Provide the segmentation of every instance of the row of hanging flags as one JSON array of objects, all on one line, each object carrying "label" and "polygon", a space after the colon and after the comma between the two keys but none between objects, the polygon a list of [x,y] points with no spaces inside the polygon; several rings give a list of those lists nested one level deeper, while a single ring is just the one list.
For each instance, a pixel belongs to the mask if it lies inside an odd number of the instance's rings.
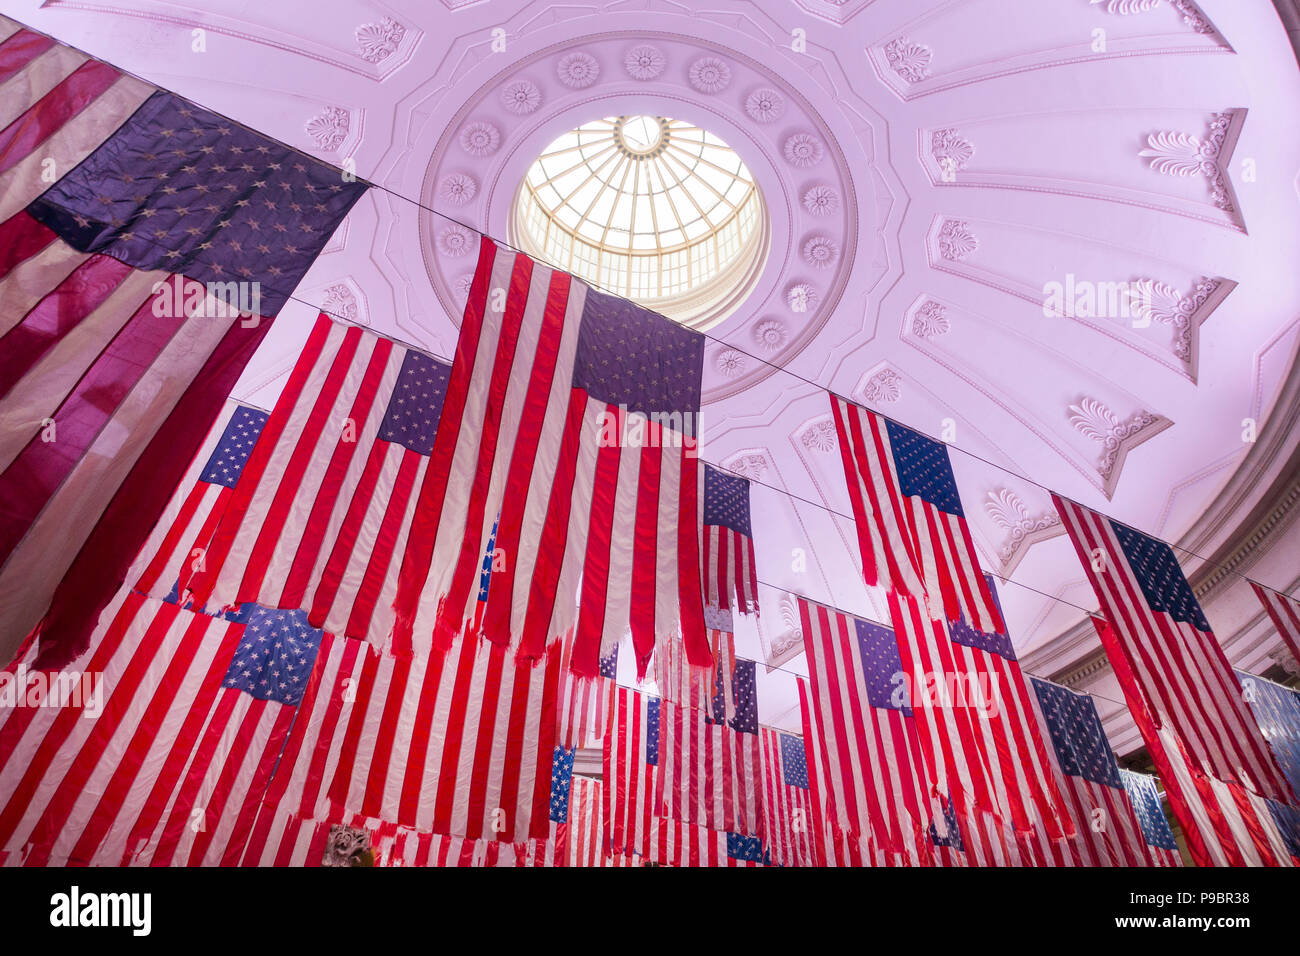
[{"label": "row of hanging flags", "polygon": [[[0,329],[0,624],[10,689],[39,674],[54,691],[88,691],[59,707],[13,706],[0,715],[0,863],[295,865],[1177,865],[1179,858],[1153,780],[1118,770],[1091,699],[1020,672],[991,581],[981,574],[945,446],[834,396],[830,397],[868,583],[888,593],[889,627],[802,599],[798,602],[810,676],[798,684],[803,736],[759,727],[755,662],[736,659],[733,617],[759,611],[748,482],[698,460],[703,337],[483,238],[452,363],[321,314],[270,414],[226,400],[232,386],[284,302],[367,184],[0,18],[0,289],[7,306]],[[1168,547],[1064,500],[1057,501],[1103,604],[1098,627],[1196,863],[1286,863],[1299,854],[1294,788],[1300,707],[1274,684],[1247,705]],[[658,696],[615,685],[619,653],[626,642],[639,680],[653,670]],[[1259,592],[1292,649],[1300,620],[1294,601]],[[600,744],[602,779],[574,772],[577,750]],[[232,311],[226,282],[256,293]]]}]

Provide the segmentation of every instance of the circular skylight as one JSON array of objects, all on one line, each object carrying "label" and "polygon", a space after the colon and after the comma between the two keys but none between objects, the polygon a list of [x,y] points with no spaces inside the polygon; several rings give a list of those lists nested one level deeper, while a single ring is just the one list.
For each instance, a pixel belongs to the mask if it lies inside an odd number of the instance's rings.
[{"label": "circular skylight", "polygon": [[738,305],[756,277],[766,248],[767,220],[763,200],[745,163],[722,139],[700,127],[681,120],[645,115],[603,118],[588,123],[554,140],[530,167],[517,197],[513,226],[522,249],[603,289],[633,299],[688,325],[703,327],[718,321]]}]

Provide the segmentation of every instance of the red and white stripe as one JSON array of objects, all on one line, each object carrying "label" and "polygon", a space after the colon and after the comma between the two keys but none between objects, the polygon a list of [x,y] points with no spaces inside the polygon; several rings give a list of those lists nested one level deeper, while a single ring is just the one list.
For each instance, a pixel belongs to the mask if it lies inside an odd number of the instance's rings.
[{"label": "red and white stripe", "polygon": [[595,745],[604,738],[615,681],[602,676],[580,677],[572,672],[570,665],[573,643],[571,635],[562,639],[558,703],[557,744],[567,749],[581,748]]},{"label": "red and white stripe", "polygon": [[956,620],[963,617],[981,632],[996,633],[1003,629],[1002,619],[983,576],[966,519],[940,511],[917,496],[907,496],[902,493],[884,417],[831,394],[831,403],[858,535],[866,583],[920,600],[934,619]]},{"label": "red and white stripe", "polygon": [[647,697],[633,690],[622,686],[615,688],[610,724],[603,746],[603,842],[608,851],[618,857],[647,856],[653,820],[661,816],[662,803],[656,799],[657,767],[645,761],[648,727]]},{"label": "red and white stripe", "polygon": [[[1026,838],[1047,865],[1102,867],[1122,866],[1129,867],[1153,865],[1140,825],[1123,786],[1113,787],[1063,772],[1053,748],[1048,748],[1054,778],[1074,824],[1074,837],[1051,839],[1038,827]],[[1037,694],[1032,694],[1033,712],[1041,728],[1048,727]]]},{"label": "red and white stripe", "polygon": [[641,856],[643,861],[672,867],[755,867],[763,865],[758,861],[735,859],[728,855],[727,833],[669,818],[658,817],[651,821],[650,832],[645,851]]},{"label": "red and white stripe", "polygon": [[200,479],[231,418],[240,407],[239,402],[227,401],[166,507],[154,529],[137,555],[126,579],[133,588],[151,596],[166,598],[175,583],[182,598],[188,590],[190,578],[204,567],[209,542],[235,491],[223,485],[205,482]]},{"label": "red and white stripe", "polygon": [[[1151,800],[1158,806],[1161,802],[1155,777],[1121,769],[1120,774],[1129,797],[1130,806],[1135,806],[1137,801],[1143,799],[1143,794],[1149,794]],[[1182,867],[1183,863],[1181,855],[1176,847],[1171,849],[1147,843],[1146,850],[1151,866],[1162,867]],[[1164,813],[1161,806],[1157,812]]]},{"label": "red and white stripe", "polygon": [[761,730],[762,744],[763,795],[765,843],[774,864],[784,866],[816,866],[812,829],[817,819],[813,809],[811,790],[785,784],[780,732],[764,726]]},{"label": "red and white stripe", "polygon": [[[707,632],[714,662],[709,668],[691,664],[681,639],[672,639],[660,643],[655,649],[654,657],[656,686],[663,699],[706,713],[715,720],[729,720],[735,717],[735,697],[732,683],[735,667],[734,633],[710,628]],[[721,691],[723,714],[714,713],[714,699]]]},{"label": "red and white stripe", "polygon": [[1283,640],[1295,661],[1300,665],[1300,602],[1282,593],[1265,587],[1255,582],[1251,582],[1252,588],[1265,608],[1279,635]]},{"label": "red and white stripe", "polygon": [[[429,467],[430,458],[379,436],[408,349],[367,330],[334,322],[320,314],[214,532],[201,571],[191,579],[197,605],[226,606],[252,601],[269,606],[307,609],[312,625],[383,646],[392,628],[398,559],[411,530],[416,488]],[[169,582],[155,584],[154,593],[165,592]]]},{"label": "red and white stripe", "polygon": [[762,826],[760,751],[759,735],[736,732],[725,724],[710,723],[705,712],[666,701],[660,703],[659,739],[660,743],[656,799],[671,818],[711,829],[746,835],[760,835]]},{"label": "red and white stripe", "polygon": [[195,614],[124,590],[110,607],[92,646],[69,669],[102,676],[103,711],[96,719],[82,719],[84,707],[8,709],[0,729],[0,847],[21,851],[28,865],[68,864],[229,865],[237,862],[296,710],[221,686],[245,625]]},{"label": "red and white stripe", "polygon": [[570,793],[567,823],[554,825],[556,854],[562,865],[572,867],[594,867],[607,865],[603,845],[603,824],[604,788],[600,780],[573,775]]},{"label": "red and white stripe", "polygon": [[[1050,840],[1069,836],[1073,829],[1051,772],[1051,766],[1032,708],[1030,692],[1017,662],[952,641],[946,626],[921,613],[915,600],[891,593],[889,603],[903,668],[911,688],[934,685],[966,689],[967,701],[941,696],[934,701],[911,701],[930,778],[940,793],[951,794],[958,816],[972,816],[976,809],[992,814],[1022,835],[1039,826]],[[968,698],[977,688],[988,698],[974,703]]]},{"label": "red and white stripe", "polygon": [[1188,841],[1189,849],[1198,865],[1231,865],[1277,862],[1272,835],[1277,829],[1265,807],[1263,814],[1252,798],[1261,795],[1292,803],[1291,792],[1243,699],[1237,679],[1213,635],[1151,608],[1108,518],[1054,495],[1054,501],[1099,600],[1105,621],[1094,619],[1108,655]]},{"label": "red and white stripe", "polygon": [[424,831],[514,843],[547,837],[560,647],[553,646],[543,663],[516,662],[507,649],[472,637],[457,637],[446,655],[404,658],[367,653],[355,686],[355,701],[344,703],[332,748],[338,755],[326,793],[326,805],[302,803],[303,814],[357,813]]},{"label": "red and white stripe", "polygon": [[734,609],[743,614],[756,613],[758,608],[757,597],[758,591],[753,538],[727,527],[704,524],[702,538],[702,562],[704,569],[704,596],[706,604],[726,610]]},{"label": "red and white stripe", "polygon": [[913,720],[899,710],[871,707],[853,617],[800,597],[798,601],[811,684],[808,706],[813,724],[805,723],[805,740],[816,741],[815,776],[823,790],[824,812],[836,823],[839,849],[827,848],[840,865],[871,865],[875,859],[919,866],[928,855],[922,842],[930,821],[929,792]]}]

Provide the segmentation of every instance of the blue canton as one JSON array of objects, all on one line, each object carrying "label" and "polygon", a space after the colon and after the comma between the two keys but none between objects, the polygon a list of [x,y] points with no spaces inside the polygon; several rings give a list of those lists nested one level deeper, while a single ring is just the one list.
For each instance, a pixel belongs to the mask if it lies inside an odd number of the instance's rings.
[{"label": "blue canton", "polygon": [[1177,850],[1177,843],[1162,808],[1158,790],[1154,781],[1151,777],[1122,769],[1121,778],[1136,815],[1146,843],[1151,846],[1167,850]]},{"label": "blue canton", "polygon": [[729,528],[747,537],[752,537],[749,500],[750,486],[748,479],[726,474],[705,463],[704,467],[705,479],[703,524]]},{"label": "blue canton", "polygon": [[611,680],[615,680],[617,676],[617,666],[619,645],[615,643],[608,655],[599,659],[599,663],[598,672],[600,677],[607,678]]},{"label": "blue canton", "polygon": [[585,390],[594,399],[639,413],[693,413],[682,422],[686,435],[696,435],[694,416],[699,413],[703,369],[704,339],[700,334],[626,300],[591,290],[587,291],[580,328],[573,378],[573,387]]},{"label": "blue canton", "polygon": [[240,690],[256,698],[296,706],[301,700],[323,636],[322,631],[311,627],[303,610],[287,610],[245,605],[241,611],[246,621],[242,637],[223,679],[223,686]]},{"label": "blue canton", "polygon": [[757,862],[765,865],[770,862],[763,849],[760,837],[739,835],[731,832],[726,833],[728,858],[737,860]]},{"label": "blue canton", "polygon": [[906,496],[917,496],[944,512],[960,517],[964,516],[946,445],[932,440],[904,426],[886,420],[887,431],[902,494]]},{"label": "blue canton", "polygon": [[239,405],[234,411],[218,443],[201,473],[199,480],[211,484],[219,484],[232,489],[237,482],[252,450],[268,418],[267,412]]},{"label": "blue canton", "polygon": [[906,686],[896,634],[892,628],[853,617],[864,680],[870,707],[897,710],[909,716],[913,715],[905,693],[900,700],[896,695],[897,688]]},{"label": "blue canton", "polygon": [[965,851],[964,845],[954,810],[949,800],[943,799],[941,803],[946,834],[941,836],[935,823],[931,822],[929,829],[929,838],[934,845],[953,849],[961,852]]},{"label": "blue canton", "polygon": [[647,701],[646,752],[646,764],[658,766],[660,727],[660,698],[650,697]]},{"label": "blue canton", "polygon": [[551,793],[549,819],[557,823],[564,823],[568,821],[573,766],[577,748],[569,750],[556,745],[553,752]]},{"label": "blue canton", "polygon": [[1075,693],[1064,687],[1032,676],[1030,682],[1036,694],[1059,765],[1064,773],[1117,789],[1123,785],[1111,750],[1094,703],[1089,695]]},{"label": "blue canton", "polygon": [[383,440],[403,445],[418,454],[426,456],[431,454],[450,377],[451,366],[414,350],[408,350],[394,388],[379,435]]},{"label": "blue canton", "polygon": [[499,520],[499,512],[494,522],[486,548],[480,571],[480,587],[478,593],[478,602],[486,602],[488,598],[495,548],[495,541]]},{"label": "blue canton", "polygon": [[1188,623],[1202,632],[1209,632],[1211,628],[1184,575],[1171,547],[1165,543],[1112,520],[1110,523],[1148,603],[1153,610],[1166,612],[1177,621]]},{"label": "blue canton", "polygon": [[809,786],[804,742],[801,737],[780,733],[779,738],[783,780],[785,785],[807,790]]},{"label": "blue canton", "polygon": [[157,91],[94,152],[27,207],[27,212],[81,252],[105,253],[141,270],[163,270],[203,282],[259,281],[261,315],[275,316],[346,214],[368,187],[364,181],[343,182],[341,171],[164,91]]},{"label": "blue canton", "polygon": [[[1001,656],[1010,661],[1017,661],[1013,643],[1006,632],[991,633],[977,631],[965,621],[964,615],[954,622],[950,622],[950,637],[955,642]],[[985,574],[985,579],[994,603],[1004,621],[999,596],[992,575]]]}]

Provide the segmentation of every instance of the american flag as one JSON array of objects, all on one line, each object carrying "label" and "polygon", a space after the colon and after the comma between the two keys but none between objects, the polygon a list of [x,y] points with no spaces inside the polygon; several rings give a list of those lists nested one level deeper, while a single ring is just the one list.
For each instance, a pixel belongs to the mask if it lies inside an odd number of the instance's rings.
[{"label": "american flag", "polygon": [[954,801],[957,814],[987,834],[991,825],[985,814],[1001,822],[1000,831],[1023,837],[1037,828],[1049,839],[1068,837],[1074,833],[1063,798],[1054,781],[1049,758],[1033,712],[1030,691],[1006,633],[982,633],[959,621],[950,627],[929,618],[910,597],[890,593],[888,600],[904,673],[931,782]]},{"label": "american flag", "polygon": [[558,744],[567,748],[590,746],[604,739],[613,690],[616,685],[618,652],[619,645],[615,644],[600,660],[596,678],[580,677],[572,672],[570,665],[574,636],[570,633],[563,638],[561,655],[557,739]]},{"label": "american flag", "polygon": [[1148,852],[1155,866],[1168,867],[1183,866],[1182,861],[1173,832],[1166,819],[1155,777],[1121,769],[1120,776],[1137,820]]},{"label": "american flag", "polygon": [[[418,486],[429,470],[451,366],[364,329],[338,323],[321,313],[274,408],[232,486],[229,501],[201,551],[203,569],[189,578],[196,606],[222,607],[247,601],[306,610],[312,622],[333,634],[382,641],[391,632],[399,556],[410,535]],[[165,593],[175,581],[158,579],[150,593]]]},{"label": "american flag", "polygon": [[705,463],[703,470],[703,537],[704,597],[706,604],[725,610],[734,608],[742,614],[757,613],[757,576],[750,513],[750,482],[743,477],[727,474]]},{"label": "american flag", "polygon": [[549,641],[575,629],[572,667],[580,676],[595,677],[601,656],[630,629],[638,672],[643,675],[656,641],[682,631],[693,661],[709,663],[702,614],[696,445],[703,358],[703,337],[627,301],[597,292],[566,275],[504,250],[484,238],[466,309],[447,395],[447,407],[458,413],[440,429],[433,459],[439,464],[422,481],[411,542],[403,557],[396,602],[396,647],[435,632],[440,646],[457,631],[476,626],[465,573],[481,554],[492,514],[501,514],[497,546],[507,558],[482,619],[483,632],[494,642],[517,644],[522,657],[538,658]]},{"label": "american flag", "polygon": [[652,825],[661,814],[661,803],[656,801],[656,781],[659,760],[660,700],[640,693],[630,688],[618,686],[614,693],[610,724],[603,745],[603,779],[605,783],[603,796],[604,842],[607,852],[623,858],[638,856],[644,859],[649,854]]},{"label": "american flag", "polygon": [[65,674],[102,675],[102,709],[96,717],[86,706],[5,709],[0,734],[0,847],[21,853],[28,865],[212,865],[237,863],[313,670],[322,634],[308,626],[300,613],[247,605],[229,618],[208,617],[122,590],[94,635],[94,643]]},{"label": "american flag", "polygon": [[1294,792],[1300,792],[1300,692],[1260,677],[1237,670],[1236,674],[1242,685],[1244,696],[1271,751]]},{"label": "american flag", "polygon": [[1295,800],[1243,699],[1240,687],[1169,545],[1055,495],[1054,501],[1099,600],[1104,619],[1093,618],[1107,654],[1197,865],[1234,865],[1285,862],[1287,855],[1264,800]]},{"label": "american flag", "polygon": [[831,403],[857,529],[866,583],[918,599],[934,619],[967,620],[982,632],[995,633],[1003,629],[1001,614],[982,574],[951,467],[946,446],[832,394]]},{"label": "american flag", "polygon": [[1265,608],[1277,631],[1296,662],[1300,665],[1300,602],[1282,593],[1265,587],[1255,582],[1251,582],[1252,588]]},{"label": "american flag", "polygon": [[619,858],[622,862],[614,865],[644,865],[649,864],[677,867],[754,867],[766,865],[770,862],[760,838],[715,830],[665,818],[655,818],[652,822],[646,851],[623,855]]},{"label": "american flag", "polygon": [[128,572],[127,581],[138,591],[179,604],[189,590],[189,582],[194,573],[205,566],[207,550],[213,531],[228,507],[236,484],[269,416],[264,411],[228,401]]},{"label": "american flag", "polygon": [[715,830],[753,836],[762,833],[762,791],[754,661],[737,661],[731,682],[736,703],[735,717],[725,722],[711,719],[706,711],[665,701],[659,702],[659,753],[655,800],[669,818]]},{"label": "american flag", "polygon": [[736,711],[734,679],[736,664],[733,627],[729,612],[706,606],[705,610],[708,638],[714,663],[707,668],[691,664],[681,638],[672,638],[657,645],[654,653],[655,679],[658,691],[664,700],[706,713],[710,719],[720,722],[734,718]]},{"label": "american flag", "polygon": [[782,866],[817,866],[812,828],[819,823],[813,809],[804,738],[764,726],[761,730],[762,737],[764,829],[765,838],[773,863]]},{"label": "american flag", "polygon": [[[127,569],[284,301],[366,186],[330,167],[0,17],[0,73],[6,92],[0,129],[0,412],[0,660],[11,660],[24,636],[41,623],[41,666],[62,666],[84,649],[100,615],[124,580]],[[51,185],[44,173],[49,170],[68,171]]]},{"label": "american flag", "polygon": [[1141,828],[1128,799],[1117,765],[1091,697],[1039,678],[1030,678],[1038,714],[1052,746],[1056,782],[1067,803],[1077,833],[1073,838],[1052,841],[1041,836],[1036,847],[1050,866],[1151,866]]},{"label": "american flag", "polygon": [[567,823],[556,825],[557,834],[555,840],[558,865],[573,867],[595,867],[608,865],[602,846],[603,816],[603,786],[602,781],[574,774],[569,799]]},{"label": "american flag", "polygon": [[799,680],[804,736],[814,757],[813,816],[832,822],[830,828],[813,830],[824,845],[817,847],[817,858],[829,865],[922,865],[928,854],[924,838],[932,816],[932,802],[911,707],[900,691],[901,662],[894,631],[800,597],[798,603],[811,684]]}]

